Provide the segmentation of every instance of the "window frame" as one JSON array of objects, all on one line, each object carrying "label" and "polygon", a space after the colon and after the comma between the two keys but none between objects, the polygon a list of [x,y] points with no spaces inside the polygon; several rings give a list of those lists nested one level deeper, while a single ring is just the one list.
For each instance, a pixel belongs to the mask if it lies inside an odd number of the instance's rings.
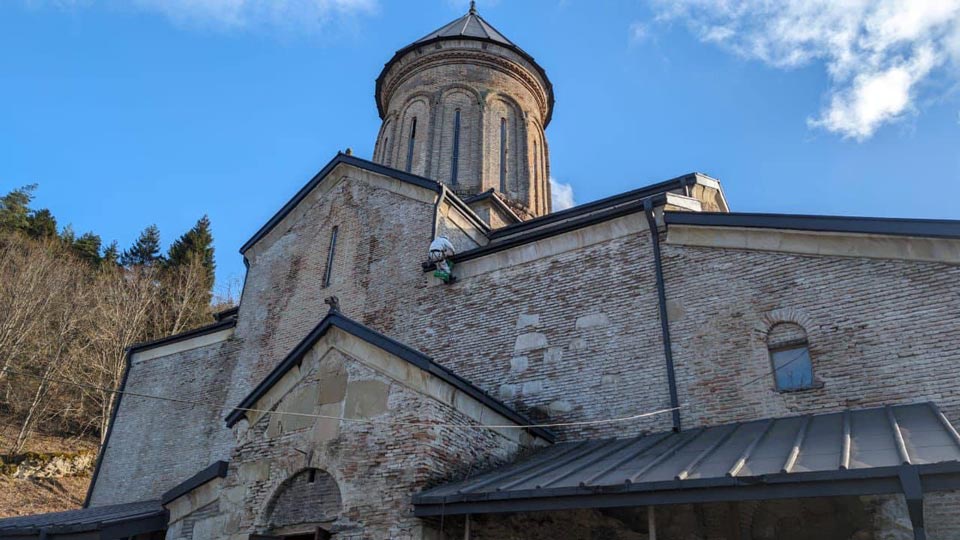
[{"label": "window frame", "polygon": [[[771,375],[773,376],[774,388],[777,392],[784,393],[791,393],[800,392],[817,389],[823,387],[823,383],[816,378],[811,351],[808,338],[800,338],[780,343],[772,347],[768,344],[766,344],[768,358],[770,363]],[[776,362],[775,354],[790,351],[799,351],[804,350],[807,360],[809,367],[809,384],[793,387],[782,387],[778,375],[779,369]]]}]

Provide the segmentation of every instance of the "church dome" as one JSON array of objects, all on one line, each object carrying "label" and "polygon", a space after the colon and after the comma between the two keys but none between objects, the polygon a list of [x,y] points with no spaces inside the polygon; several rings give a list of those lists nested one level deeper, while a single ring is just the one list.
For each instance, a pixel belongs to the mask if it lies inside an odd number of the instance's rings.
[{"label": "church dome", "polygon": [[495,190],[523,216],[538,216],[550,212],[549,159],[544,131],[551,119],[554,101],[552,86],[543,68],[527,53],[480,16],[473,4],[469,12],[397,51],[385,65],[377,80],[375,96],[382,124],[374,154],[374,161],[442,182],[460,196],[468,197]]}]

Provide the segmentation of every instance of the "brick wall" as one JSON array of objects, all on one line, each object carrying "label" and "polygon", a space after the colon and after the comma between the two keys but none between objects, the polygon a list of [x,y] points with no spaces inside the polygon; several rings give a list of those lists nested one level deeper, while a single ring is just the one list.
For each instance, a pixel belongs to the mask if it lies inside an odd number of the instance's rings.
[{"label": "brick wall", "polygon": [[[754,251],[665,245],[664,252],[667,294],[671,307],[671,328],[681,401],[691,404],[682,414],[688,426],[870,406],[931,400],[937,402],[952,421],[960,424],[960,379],[944,375],[954,372],[960,358],[960,330],[955,319],[960,309],[960,267],[932,263],[803,255]],[[806,331],[815,378],[823,387],[799,392],[778,392],[774,386],[765,333],[779,321],[799,323]]]},{"label": "brick wall", "polygon": [[[216,461],[228,457],[235,441],[224,423],[227,391],[230,387],[239,341],[231,340],[143,361],[134,360],[124,390],[132,393],[122,397],[104,454],[90,505],[99,506],[160,498],[161,494]],[[163,401],[141,397],[133,394],[175,397],[179,399],[209,403],[209,406]]]},{"label": "brick wall", "polygon": [[[549,153],[545,142],[544,125],[548,114],[546,89],[547,83],[527,60],[507,48],[474,40],[445,40],[406,54],[385,74],[382,93],[378,98],[385,106],[385,114],[374,154],[374,161],[443,182],[461,196],[473,195],[494,188],[535,216],[549,213]],[[501,189],[501,119],[506,120],[505,189]],[[452,175],[457,109],[460,113],[460,130],[456,180]],[[412,157],[408,167],[413,117],[417,118]]]}]

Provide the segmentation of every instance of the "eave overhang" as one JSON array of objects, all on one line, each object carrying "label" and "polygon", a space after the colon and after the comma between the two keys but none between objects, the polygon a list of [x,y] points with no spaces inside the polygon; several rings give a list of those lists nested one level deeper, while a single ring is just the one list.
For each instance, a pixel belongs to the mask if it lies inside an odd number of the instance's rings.
[{"label": "eave overhang", "polygon": [[439,194],[442,189],[441,184],[433,180],[388,167],[351,155],[339,153],[329,162],[305,185],[238,250],[243,254],[264,237],[306,198],[309,193],[315,188],[340,164],[345,164],[433,191]]}]

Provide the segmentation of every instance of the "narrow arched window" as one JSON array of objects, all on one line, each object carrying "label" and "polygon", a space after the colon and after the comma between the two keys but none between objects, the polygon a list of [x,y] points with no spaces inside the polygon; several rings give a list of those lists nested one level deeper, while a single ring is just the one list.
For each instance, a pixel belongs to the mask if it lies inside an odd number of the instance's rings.
[{"label": "narrow arched window", "polygon": [[507,157],[507,122],[506,118],[502,117],[500,123],[500,190],[502,193],[506,193]]},{"label": "narrow arched window", "polygon": [[534,183],[539,180],[539,158],[538,143],[534,140],[533,154],[533,158],[534,172],[533,177]]},{"label": "narrow arched window", "polygon": [[336,244],[338,232],[338,226],[334,226],[331,232],[330,243],[328,249],[328,254],[322,284],[323,288],[329,287],[331,280],[335,256]]},{"label": "narrow arched window", "polygon": [[814,378],[806,330],[796,323],[788,322],[780,322],[771,327],[767,335],[767,345],[777,391],[797,391],[818,387]]},{"label": "narrow arched window", "polygon": [[459,146],[460,140],[460,135],[461,113],[460,108],[455,111],[454,123],[453,146],[451,170],[451,184],[456,185],[458,177]]},{"label": "narrow arched window", "polygon": [[410,172],[412,169],[413,160],[416,135],[417,121],[417,117],[413,117],[412,119],[408,143],[406,167],[406,171]]}]

